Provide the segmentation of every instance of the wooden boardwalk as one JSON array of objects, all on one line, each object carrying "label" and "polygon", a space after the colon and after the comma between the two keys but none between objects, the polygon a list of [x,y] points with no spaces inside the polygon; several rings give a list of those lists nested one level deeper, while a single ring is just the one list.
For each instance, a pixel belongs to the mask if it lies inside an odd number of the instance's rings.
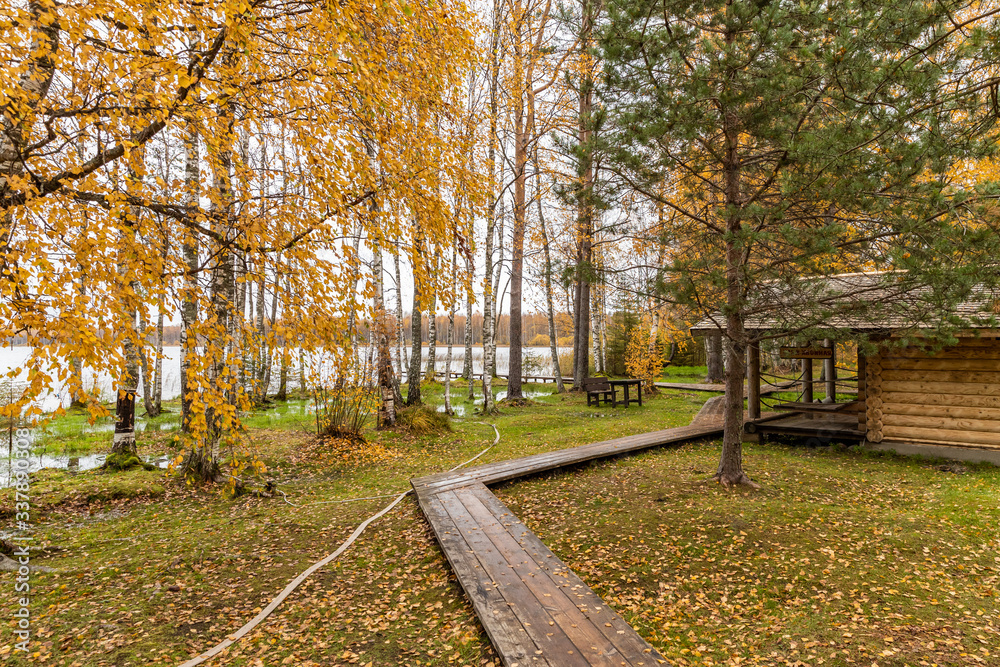
[{"label": "wooden boardwalk", "polygon": [[[655,386],[659,388],[706,392],[716,392],[725,393],[725,384],[699,383],[654,382]],[[793,381],[789,381],[778,384],[765,384],[761,386],[761,395],[765,395],[779,392],[786,391],[797,386],[799,382]],[[747,390],[744,385],[744,399],[747,395]]]},{"label": "wooden boardwalk", "polygon": [[[555,383],[557,379],[553,376],[541,375],[522,375],[522,382],[527,383],[540,383],[544,384],[550,382]],[[452,371],[450,375],[452,379],[465,379],[462,372]],[[563,383],[572,385],[573,377],[562,377]],[[435,374],[435,379],[446,376],[444,371],[437,371]],[[507,380],[509,376],[506,374],[497,374],[497,379]],[[482,379],[481,374],[477,374],[476,379]]]},{"label": "wooden boardwalk", "polygon": [[500,657],[506,667],[548,666],[553,667],[635,667],[667,664],[665,660],[530,531],[485,485],[588,461],[694,439],[721,435],[721,422],[706,418],[692,425],[606,441],[410,480],[419,502],[451,566]]}]

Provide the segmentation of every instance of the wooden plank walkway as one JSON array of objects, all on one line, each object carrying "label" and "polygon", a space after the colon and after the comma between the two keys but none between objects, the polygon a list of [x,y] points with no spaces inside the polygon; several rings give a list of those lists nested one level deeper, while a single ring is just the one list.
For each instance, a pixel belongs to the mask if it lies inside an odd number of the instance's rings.
[{"label": "wooden plank walkway", "polygon": [[[522,382],[527,383],[540,383],[544,384],[549,382],[556,383],[556,376],[538,375],[522,375]],[[464,379],[463,372],[452,371],[450,374],[452,379]],[[446,376],[444,371],[435,371],[435,379]],[[563,382],[571,385],[573,381],[573,377],[562,377]],[[507,380],[509,376],[506,374],[497,374],[497,379]],[[477,374],[476,379],[482,379],[481,374]]]},{"label": "wooden plank walkway", "polygon": [[[725,393],[725,384],[699,383],[684,383],[662,382],[654,382],[655,386],[659,388],[706,392],[716,392]],[[795,387],[798,383],[795,381],[789,381],[778,384],[765,384],[761,386],[761,395],[765,395],[785,391]],[[747,396],[746,387],[744,387],[744,399]]]},{"label": "wooden plank walkway", "polygon": [[692,425],[621,438],[479,466],[460,471],[436,474],[410,480],[419,502],[449,562],[504,665],[508,667],[546,666],[553,667],[641,667],[667,664],[663,657],[610,608],[485,486],[578,463],[684,441],[720,435],[723,428],[718,420],[704,420]]}]

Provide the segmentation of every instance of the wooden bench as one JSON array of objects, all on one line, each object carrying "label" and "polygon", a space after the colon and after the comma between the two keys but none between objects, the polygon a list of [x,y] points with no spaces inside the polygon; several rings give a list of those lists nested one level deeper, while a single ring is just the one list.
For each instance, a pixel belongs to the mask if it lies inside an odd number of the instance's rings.
[{"label": "wooden bench", "polygon": [[609,401],[613,407],[617,407],[616,391],[611,385],[608,379],[603,377],[596,377],[583,379],[583,389],[587,395],[588,406],[595,405],[600,407],[602,400],[606,405]]}]

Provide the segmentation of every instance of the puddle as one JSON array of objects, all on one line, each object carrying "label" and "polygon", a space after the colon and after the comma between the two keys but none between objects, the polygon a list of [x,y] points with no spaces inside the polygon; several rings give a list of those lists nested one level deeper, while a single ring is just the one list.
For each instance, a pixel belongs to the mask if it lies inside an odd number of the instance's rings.
[{"label": "puddle", "polygon": [[[452,402],[452,409],[455,417],[463,418],[471,414],[473,410],[481,409],[484,400],[480,397],[475,399],[472,407],[466,402]],[[553,392],[543,391],[522,391],[523,394],[526,399],[535,399],[537,398],[551,396]],[[495,394],[495,401],[499,402],[506,398],[507,393],[506,390],[501,390]],[[444,413],[444,406],[441,405],[436,408],[438,412]]]},{"label": "puddle", "polygon": [[[467,416],[468,408],[467,404],[461,403],[452,403],[452,416],[458,418],[463,418]],[[441,413],[445,413],[445,406],[442,405],[437,407],[437,412]]]},{"label": "puddle", "polygon": [[251,415],[263,415],[268,417],[271,421],[276,421],[285,416],[308,415],[315,414],[316,410],[315,403],[311,401],[288,401],[283,404],[277,403],[260,411],[254,412],[244,413],[244,416]]},{"label": "puddle", "polygon": [[[30,473],[34,473],[44,468],[64,469],[72,473],[98,468],[104,464],[106,453],[75,456],[66,455],[34,454],[28,457]],[[0,460],[0,488],[10,487],[14,482],[14,478],[12,466],[13,458],[5,457]],[[162,469],[167,468],[171,459],[167,455],[155,457],[142,457],[145,461]]]},{"label": "puddle", "polygon": [[[525,399],[533,399],[552,395],[552,392],[546,391],[521,391]],[[504,400],[507,395],[507,390],[502,390],[496,394],[495,400],[498,402]],[[482,405],[482,399],[476,402]]]},{"label": "puddle", "polygon": [[[73,436],[83,434],[91,434],[110,433],[114,431],[115,422],[113,416],[97,420],[94,424],[84,423],[63,424],[57,419],[45,426],[43,431],[39,435],[43,438],[47,436]],[[175,418],[153,422],[142,418],[137,418],[135,427],[136,433],[159,431],[171,431],[179,428],[179,419]]]}]

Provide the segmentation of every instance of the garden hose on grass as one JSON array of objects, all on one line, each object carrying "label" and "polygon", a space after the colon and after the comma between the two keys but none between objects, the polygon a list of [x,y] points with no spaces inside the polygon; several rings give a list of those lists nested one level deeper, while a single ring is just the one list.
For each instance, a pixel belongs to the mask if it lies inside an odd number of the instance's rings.
[{"label": "garden hose on grass", "polygon": [[[218,655],[242,638],[269,616],[301,583],[315,572],[331,562],[348,549],[369,525],[389,512],[406,496],[412,493],[412,489],[399,494],[388,506],[361,523],[337,550],[311,566],[293,580],[259,613],[250,621],[234,633],[227,636],[225,640],[207,651],[183,663],[178,667],[194,667]],[[489,425],[494,429],[496,436],[492,444],[470,459],[452,468],[447,472],[452,472],[478,459],[500,442],[500,434],[495,425],[484,422],[472,422],[478,424]]]}]

